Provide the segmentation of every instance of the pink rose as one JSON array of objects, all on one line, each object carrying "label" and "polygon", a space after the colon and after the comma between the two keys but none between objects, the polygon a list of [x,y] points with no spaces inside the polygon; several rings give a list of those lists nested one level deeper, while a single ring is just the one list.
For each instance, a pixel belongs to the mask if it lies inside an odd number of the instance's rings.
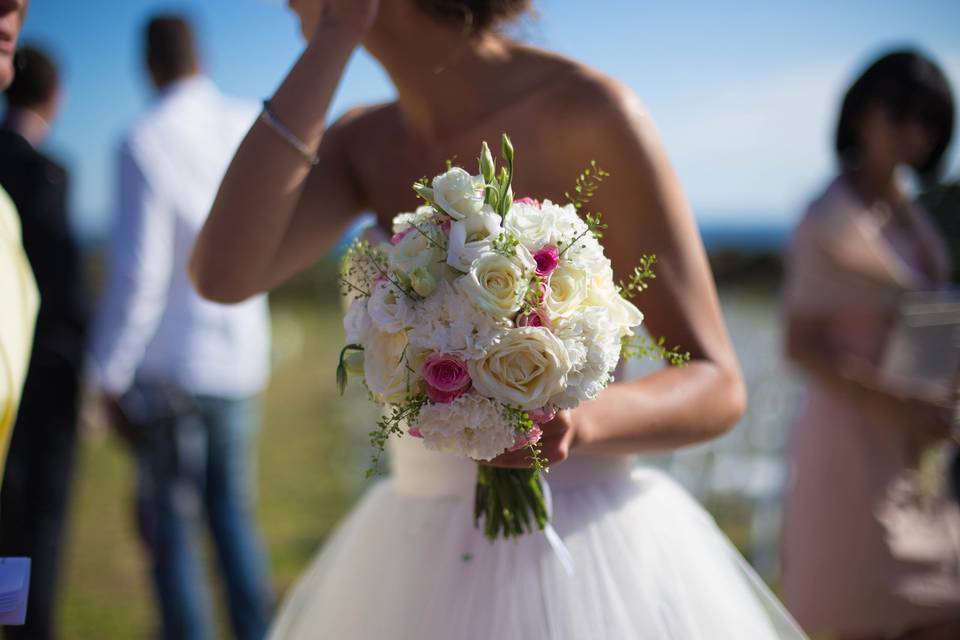
[{"label": "pink rose", "polygon": [[428,397],[435,403],[447,403],[467,392],[471,386],[471,381],[468,370],[464,362],[455,356],[441,353],[433,353],[426,359],[421,372],[426,384]]},{"label": "pink rose", "polygon": [[547,245],[532,255],[536,263],[536,274],[543,278],[548,277],[557,267],[559,259],[559,252],[556,246]]},{"label": "pink rose", "polygon": [[416,438],[421,439],[424,437],[423,436],[419,429],[415,427],[412,427],[408,429],[408,434],[413,437]]},{"label": "pink rose", "polygon": [[524,204],[538,208],[538,210],[542,206],[538,200],[528,197],[524,197],[522,198],[514,199],[514,203]]},{"label": "pink rose", "polygon": [[549,326],[549,320],[546,309],[541,308],[537,309],[532,309],[525,313],[518,315],[515,323],[517,327],[538,327]]},{"label": "pink rose", "polygon": [[540,408],[539,409],[528,412],[531,420],[538,425],[541,425],[549,422],[555,418],[557,413],[555,409]]},{"label": "pink rose", "polygon": [[529,445],[538,443],[542,436],[542,431],[539,426],[535,426],[527,432],[517,434],[514,444],[508,451],[517,451]]}]

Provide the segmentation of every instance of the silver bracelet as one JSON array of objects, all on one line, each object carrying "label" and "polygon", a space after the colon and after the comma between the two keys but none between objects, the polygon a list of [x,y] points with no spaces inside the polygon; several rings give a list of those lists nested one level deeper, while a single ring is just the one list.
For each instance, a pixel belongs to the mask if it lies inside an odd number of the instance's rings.
[{"label": "silver bracelet", "polygon": [[304,158],[310,165],[314,166],[319,163],[319,158],[317,154],[311,151],[310,147],[280,121],[270,108],[269,101],[264,100],[263,107],[259,118],[278,134]]}]

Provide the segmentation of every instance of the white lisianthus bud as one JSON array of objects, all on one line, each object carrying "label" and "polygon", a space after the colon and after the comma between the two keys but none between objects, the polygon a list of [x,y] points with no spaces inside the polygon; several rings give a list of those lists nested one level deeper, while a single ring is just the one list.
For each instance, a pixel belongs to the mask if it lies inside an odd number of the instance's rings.
[{"label": "white lisianthus bud", "polygon": [[431,295],[436,288],[437,284],[436,278],[425,268],[421,266],[414,269],[409,275],[410,285],[417,294],[425,298]]},{"label": "white lisianthus bud", "polygon": [[494,180],[496,173],[494,161],[489,147],[487,143],[483,141],[479,164],[482,176],[487,184]]},{"label": "white lisianthus bud", "polygon": [[456,167],[433,179],[433,200],[445,213],[455,220],[463,220],[479,212],[484,204],[484,181],[482,176],[472,176],[462,168]]},{"label": "white lisianthus bud", "polygon": [[354,375],[362,376],[364,372],[364,352],[359,350],[352,350],[346,354],[343,360],[345,368],[349,374]]}]

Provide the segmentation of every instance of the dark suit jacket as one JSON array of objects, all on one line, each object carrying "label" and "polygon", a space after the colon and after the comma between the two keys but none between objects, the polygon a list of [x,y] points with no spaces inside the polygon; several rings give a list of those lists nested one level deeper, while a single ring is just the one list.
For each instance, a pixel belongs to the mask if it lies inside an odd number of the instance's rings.
[{"label": "dark suit jacket", "polygon": [[87,298],[79,252],[70,232],[67,210],[68,175],[62,167],[35,149],[16,132],[0,128],[0,183],[14,201],[20,216],[24,248],[35,275],[41,299],[31,361],[31,375],[38,369],[72,369],[75,376],[82,366],[84,354],[84,342],[87,314]]}]

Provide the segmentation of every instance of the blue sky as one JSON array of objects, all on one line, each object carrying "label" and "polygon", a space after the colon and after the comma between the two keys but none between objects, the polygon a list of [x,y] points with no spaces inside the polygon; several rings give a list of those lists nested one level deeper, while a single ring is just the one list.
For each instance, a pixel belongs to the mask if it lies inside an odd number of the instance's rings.
[{"label": "blue sky", "polygon": [[[888,0],[807,1],[802,3],[743,1],[735,3],[639,0],[606,0],[596,3],[571,0],[540,0],[538,14],[514,30],[523,40],[568,54],[620,79],[639,93],[652,113],[697,214],[703,221],[751,222],[790,222],[833,171],[830,140],[838,103],[846,86],[872,57],[889,47],[908,44],[925,49],[942,64],[956,89],[960,91],[960,4],[954,0],[899,2]],[[47,148],[69,165],[74,177],[72,199],[75,220],[87,234],[101,229],[111,209],[113,154],[124,127],[149,104],[150,92],[141,72],[140,33],[146,17],[159,10],[181,10],[196,19],[207,71],[224,90],[256,101],[269,96],[303,47],[295,21],[281,0],[199,0],[172,2],[148,0],[33,0],[23,39],[44,45],[54,53],[64,70],[68,101]],[[353,58],[332,109],[332,117],[354,104],[390,98],[394,90],[372,58],[361,51]],[[956,143],[951,151],[951,175],[960,173]]]}]

